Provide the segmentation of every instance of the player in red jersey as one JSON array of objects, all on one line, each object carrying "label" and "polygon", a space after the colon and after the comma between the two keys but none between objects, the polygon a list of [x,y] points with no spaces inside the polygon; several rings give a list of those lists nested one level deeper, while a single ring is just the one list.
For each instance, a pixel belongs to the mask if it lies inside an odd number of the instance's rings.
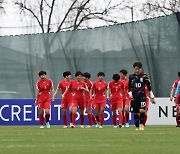
[{"label": "player in red jersey", "polygon": [[[62,96],[61,105],[63,120],[64,124],[64,128],[68,128],[67,116],[66,113],[67,109],[69,106],[70,93],[70,91],[67,92],[65,96],[64,93],[66,90],[67,89],[68,89],[71,82],[71,72],[67,71],[63,73],[63,75],[64,79],[59,82],[56,90],[52,98],[53,101],[55,97],[58,93],[60,89],[62,92]],[[70,111],[70,119],[72,115]]]},{"label": "player in red jersey", "polygon": [[106,105],[106,99],[105,92],[107,88],[107,84],[104,80],[105,74],[102,72],[100,72],[96,75],[98,76],[98,80],[96,80],[93,84],[92,88],[90,92],[90,98],[92,101],[92,97],[94,94],[94,105],[95,115],[98,122],[100,122],[100,125],[96,125],[96,127],[101,128],[102,128],[102,126],[104,122],[104,112]]},{"label": "player in red jersey", "polygon": [[123,121],[124,119],[123,123],[125,123],[125,127],[127,127],[128,129],[129,125],[129,109],[131,101],[131,99],[128,93],[129,92],[128,85],[129,79],[127,77],[127,72],[128,74],[127,70],[123,69],[121,70],[120,71],[120,81],[124,84],[124,88],[125,92],[126,95],[124,95],[123,102],[123,110],[124,114],[123,115],[124,118]]},{"label": "player in red jersey", "polygon": [[[71,128],[74,128],[75,126],[75,122],[77,111],[77,106],[80,110],[80,122],[81,128],[84,128],[83,124],[84,122],[84,102],[85,104],[84,96],[84,92],[90,93],[89,92],[89,91],[84,81],[82,81],[82,72],[78,71],[75,74],[76,80],[71,81],[70,85],[69,86],[69,90],[71,91],[70,102],[70,110],[72,113],[72,123]],[[65,95],[67,91],[68,90],[66,90]]]},{"label": "player in red jersey", "polygon": [[113,76],[113,80],[109,82],[108,87],[108,92],[107,99],[111,100],[110,101],[111,107],[111,109],[113,113],[112,119],[113,119],[114,128],[117,128],[116,121],[117,117],[116,112],[116,110],[118,110],[119,126],[119,128],[121,128],[123,123],[123,112],[122,114],[123,108],[123,101],[125,93],[124,89],[124,85],[123,84],[120,80],[120,75],[118,74],[114,74]]},{"label": "player in red jersey", "polygon": [[[92,125],[92,121],[96,124],[97,124],[96,120],[93,114],[92,113],[92,101],[90,99],[90,94],[86,92],[85,95],[85,102],[87,111],[89,124],[86,128],[90,128]],[[91,90],[92,86],[92,82],[90,80],[91,74],[87,72],[86,71],[83,75],[84,79],[85,84],[86,82],[86,87],[87,85],[89,92]]]},{"label": "player in red jersey", "polygon": [[49,120],[50,116],[50,110],[51,96],[50,92],[52,91],[52,96],[54,93],[54,89],[52,80],[51,80],[47,78],[46,79],[46,74],[48,74],[44,71],[40,71],[39,74],[40,79],[37,81],[36,86],[36,98],[35,103],[36,107],[38,105],[39,112],[39,116],[40,124],[41,125],[40,128],[44,128],[44,113],[45,111],[46,123],[46,127],[49,128],[50,128]]},{"label": "player in red jersey", "polygon": [[[170,94],[170,101],[174,100],[173,99],[173,96],[176,89],[179,81],[180,81],[180,72],[178,72],[178,76],[179,78],[174,81]],[[180,120],[178,112],[176,112],[176,123],[177,123],[176,127],[180,127],[179,118]],[[176,106],[176,111],[178,111],[177,104]],[[175,103],[175,98],[174,101]]]},{"label": "player in red jersey", "polygon": [[147,120],[148,115],[147,114],[149,108],[149,104],[151,101],[152,104],[156,104],[155,98],[150,98],[150,93],[146,85],[145,87],[146,101],[145,115],[144,118],[143,123],[144,127],[145,127]]}]

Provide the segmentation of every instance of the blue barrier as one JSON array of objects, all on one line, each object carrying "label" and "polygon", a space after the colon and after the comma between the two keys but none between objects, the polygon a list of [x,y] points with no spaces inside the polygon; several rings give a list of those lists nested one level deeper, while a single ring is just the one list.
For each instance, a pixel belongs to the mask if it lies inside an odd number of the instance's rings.
[{"label": "blue barrier", "polygon": [[[0,125],[39,125],[38,111],[37,107],[34,106],[34,99],[0,99]],[[61,100],[60,99],[56,99],[55,101],[51,103],[51,116],[50,121],[51,125],[63,125],[63,121],[61,117],[61,111],[60,106],[61,108],[60,102]],[[110,108],[109,101],[107,101],[107,103],[105,111],[105,119],[104,124],[107,125],[112,125],[111,111]],[[85,119],[84,124],[87,125],[88,123],[88,118],[86,112],[85,113]],[[78,112],[76,120],[76,124],[79,124],[79,114]],[[130,124],[132,124],[134,123],[131,114],[130,115]],[[68,124],[69,122],[69,112],[68,115]]]}]

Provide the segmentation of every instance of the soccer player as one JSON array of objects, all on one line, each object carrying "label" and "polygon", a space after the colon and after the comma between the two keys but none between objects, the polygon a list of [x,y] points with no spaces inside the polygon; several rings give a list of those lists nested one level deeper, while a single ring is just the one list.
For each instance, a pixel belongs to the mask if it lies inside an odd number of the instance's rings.
[{"label": "soccer player", "polygon": [[[178,122],[180,122],[180,80],[177,85],[177,86],[174,97],[175,99],[176,106],[176,110],[178,115]],[[177,127],[180,127],[180,124],[178,123]]]},{"label": "soccer player", "polygon": [[128,93],[129,92],[128,85],[129,79],[127,77],[127,72],[128,74],[127,70],[123,69],[121,70],[120,71],[120,81],[123,83],[124,87],[124,88],[126,95],[124,95],[123,102],[123,112],[124,112],[123,116],[123,120],[126,120],[124,121],[122,122],[125,123],[125,127],[127,127],[128,129],[129,125],[129,108],[131,100],[131,99]]},{"label": "soccer player", "polygon": [[[66,113],[67,109],[69,106],[69,100],[71,95],[69,89],[68,91],[65,96],[64,93],[66,90],[67,89],[68,89],[71,82],[71,72],[67,71],[62,73],[64,74],[63,75],[64,79],[59,82],[56,90],[52,98],[53,101],[55,97],[58,93],[60,89],[62,92],[62,96],[61,105],[63,119],[64,125],[63,129],[64,128],[68,128],[67,116]],[[70,119],[72,119],[71,117],[72,115],[71,111],[70,113]],[[71,120],[69,121],[73,122]]]},{"label": "soccer player", "polygon": [[[93,114],[92,113],[92,101],[90,99],[90,93],[87,93],[86,91],[85,96],[85,102],[88,116],[88,120],[89,124],[86,128],[91,128],[92,124],[92,120],[95,124],[95,125],[97,124],[96,120]],[[84,81],[86,85],[87,86],[89,91],[91,90],[92,86],[92,82],[90,80],[91,74],[87,72],[86,71],[83,75],[84,79]]]},{"label": "soccer player", "polygon": [[[180,80],[180,72],[178,72],[178,76],[179,78],[178,79],[174,81],[170,94],[170,101],[174,100],[173,99],[173,95],[177,87],[178,83]],[[175,101],[176,107],[176,123],[177,123],[176,127],[180,127],[180,116],[179,113],[180,115],[179,111],[180,113],[179,109],[179,105],[177,105],[177,98],[173,101]]]},{"label": "soccer player", "polygon": [[[85,102],[84,97],[84,92],[90,93],[89,92],[89,91],[84,81],[82,81],[82,74],[83,76],[82,72],[78,71],[75,74],[76,79],[72,81],[71,82],[69,86],[69,90],[71,91],[70,104],[70,106],[72,114],[72,124],[71,128],[74,128],[75,126],[75,122],[77,111],[77,106],[80,110],[80,122],[81,128],[84,128],[84,124],[83,126],[84,120],[84,106]],[[67,91],[66,89],[65,93],[65,95]]]},{"label": "soccer player", "polygon": [[106,98],[105,93],[107,88],[107,84],[104,80],[105,75],[104,72],[100,72],[96,75],[98,76],[98,80],[96,80],[93,84],[92,88],[90,92],[90,98],[92,101],[92,97],[94,94],[94,105],[95,115],[98,122],[100,122],[100,126],[98,123],[96,126],[98,128],[102,128],[102,126],[104,122],[104,112],[106,105]]},{"label": "soccer player", "polygon": [[156,102],[154,98],[150,98],[149,90],[148,89],[146,85],[145,87],[146,101],[145,115],[144,117],[143,124],[144,128],[145,127],[147,120],[148,115],[147,114],[149,107],[149,103],[151,102],[153,104],[157,103]]},{"label": "soccer player", "polygon": [[[135,62],[133,65],[134,69],[134,73],[129,76],[129,94],[132,100],[131,99],[131,104],[134,114],[134,118],[136,129],[137,130],[144,130],[143,121],[144,121],[146,105],[146,100],[145,85],[147,86],[150,96],[150,98],[154,99],[154,95],[151,89],[151,84],[149,78],[146,73],[141,72],[142,64],[141,62]],[[139,126],[140,123],[140,128]]]},{"label": "soccer player", "polygon": [[125,96],[123,95],[125,95],[124,86],[122,82],[120,80],[120,75],[118,74],[114,74],[113,76],[113,80],[108,83],[107,98],[108,99],[110,100],[111,108],[113,114],[112,118],[113,120],[114,128],[117,128],[116,121],[117,119],[116,110],[118,110],[119,126],[119,128],[121,128],[123,123],[123,113],[122,115],[123,107],[123,100]]},{"label": "soccer player", "polygon": [[35,105],[38,106],[39,112],[40,128],[44,128],[44,111],[45,113],[46,123],[46,127],[49,128],[50,128],[49,120],[50,116],[50,111],[51,95],[50,93],[51,91],[53,96],[54,92],[54,88],[53,83],[51,79],[46,78],[46,74],[48,74],[44,71],[40,71],[39,74],[39,78],[41,78],[37,81],[36,86],[36,96]]}]

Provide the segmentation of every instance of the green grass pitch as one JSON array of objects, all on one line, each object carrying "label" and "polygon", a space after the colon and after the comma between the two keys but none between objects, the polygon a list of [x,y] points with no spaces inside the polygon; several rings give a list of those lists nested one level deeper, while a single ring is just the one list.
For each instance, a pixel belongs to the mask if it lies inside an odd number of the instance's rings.
[{"label": "green grass pitch", "polygon": [[51,154],[57,153],[60,154],[82,154],[80,153],[89,154],[112,154],[116,153],[123,154],[170,154],[179,153],[180,133],[180,128],[176,128],[175,126],[147,126],[144,131],[136,131],[134,126],[130,126],[130,128],[113,128],[113,126],[104,126],[102,130],[94,127],[89,129],[76,126],[76,128],[69,128],[65,129],[60,126],[53,126],[49,129],[45,128],[43,129],[39,129],[39,126],[0,126],[0,154]]}]

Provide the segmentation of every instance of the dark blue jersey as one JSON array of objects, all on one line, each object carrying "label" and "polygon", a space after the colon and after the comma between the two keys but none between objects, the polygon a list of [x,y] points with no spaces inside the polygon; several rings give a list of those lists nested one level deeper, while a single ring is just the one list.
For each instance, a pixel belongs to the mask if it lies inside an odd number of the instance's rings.
[{"label": "dark blue jersey", "polygon": [[131,91],[133,96],[133,98],[139,98],[143,96],[145,96],[145,84],[150,92],[151,91],[151,87],[149,78],[146,73],[140,73],[139,75],[135,74],[131,74],[129,77],[129,84],[128,82],[129,91]]}]

